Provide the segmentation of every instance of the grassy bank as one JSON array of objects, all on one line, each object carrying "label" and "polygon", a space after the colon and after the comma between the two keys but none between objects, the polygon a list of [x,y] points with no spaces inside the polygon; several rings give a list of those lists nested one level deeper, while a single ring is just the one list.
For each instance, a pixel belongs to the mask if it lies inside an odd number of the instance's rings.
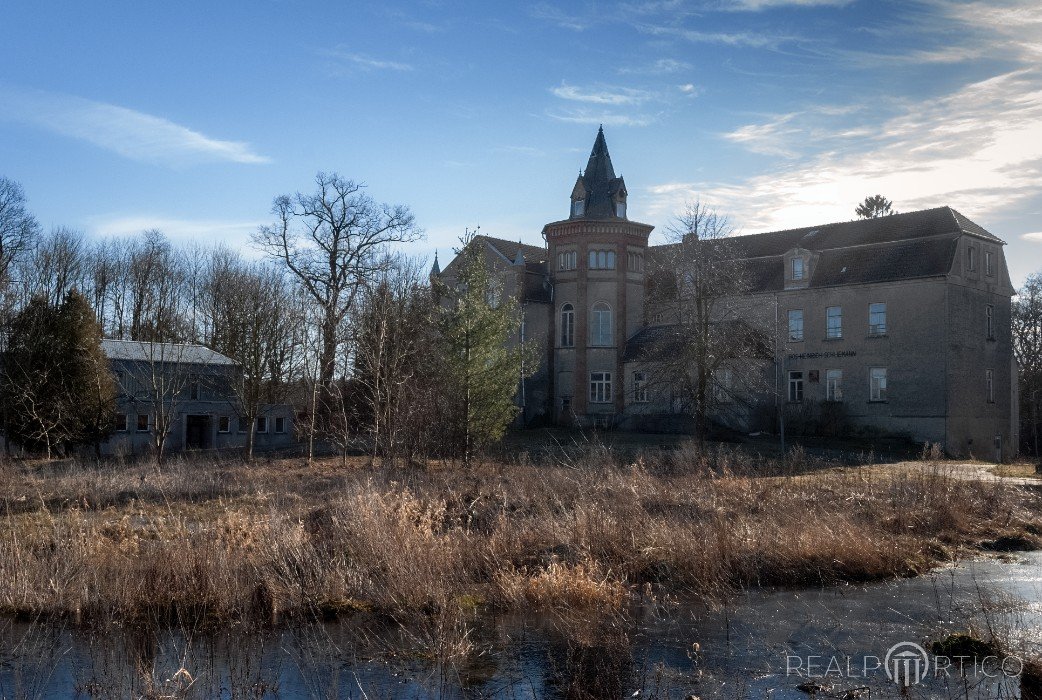
[{"label": "grassy bank", "polygon": [[915,470],[829,467],[798,456],[785,461],[767,461],[730,452],[701,453],[691,447],[617,464],[611,453],[591,448],[585,454],[552,460],[550,465],[489,463],[466,470],[450,465],[403,469],[329,463],[305,469],[296,460],[247,465],[202,461],[149,465],[6,464],[0,474],[0,612],[19,615],[66,615],[85,622],[113,621],[218,623],[234,620],[265,623],[295,616],[330,616],[362,610],[394,617],[425,617],[453,624],[444,614],[484,606],[502,609],[615,610],[637,595],[667,593],[719,599],[745,587],[861,581],[915,573],[1005,535],[1035,541],[1039,500],[1031,491],[1000,483],[982,484],[949,477],[943,465]]}]

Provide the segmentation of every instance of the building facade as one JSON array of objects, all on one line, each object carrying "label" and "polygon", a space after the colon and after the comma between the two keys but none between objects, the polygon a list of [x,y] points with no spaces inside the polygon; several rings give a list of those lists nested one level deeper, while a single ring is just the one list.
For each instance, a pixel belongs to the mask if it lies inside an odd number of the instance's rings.
[{"label": "building facade", "polygon": [[154,450],[156,430],[166,431],[165,453],[198,450],[237,450],[246,447],[251,425],[254,433],[254,449],[259,452],[290,448],[295,444],[292,407],[285,404],[264,405],[254,420],[242,417],[243,409],[234,389],[240,370],[233,360],[201,345],[112,340],[102,340],[102,349],[108,358],[117,381],[117,410],[115,431],[102,445],[102,453],[109,456],[137,456],[151,454]]},{"label": "building facade", "polygon": [[[745,323],[763,332],[771,357],[747,358],[745,363],[763,378],[746,396],[730,385],[730,370],[719,371],[714,419],[739,430],[774,430],[785,416],[796,422],[812,414],[842,416],[842,432],[902,435],[919,442],[940,443],[949,454],[990,459],[1009,458],[1017,448],[1017,391],[1010,318],[1012,289],[1003,252],[1004,242],[948,206],[898,215],[737,237],[731,240],[750,282],[740,301]],[[676,424],[677,405],[668,388],[652,387],[655,340],[677,329],[648,296],[649,279],[662,272],[668,246],[648,246],[652,226],[627,219],[627,186],[614,170],[602,130],[598,132],[586,169],[572,187],[568,217],[544,226],[542,248],[482,236],[476,239],[524,309],[521,336],[546,348],[540,371],[519,385],[524,422],[618,426],[653,430]]]}]

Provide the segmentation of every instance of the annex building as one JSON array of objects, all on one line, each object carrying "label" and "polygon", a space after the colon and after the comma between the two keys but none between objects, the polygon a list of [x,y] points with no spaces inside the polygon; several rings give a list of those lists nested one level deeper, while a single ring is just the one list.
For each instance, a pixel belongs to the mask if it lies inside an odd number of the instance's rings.
[{"label": "annex building", "polygon": [[[814,415],[841,416],[840,433],[904,435],[918,442],[940,443],[949,454],[994,459],[1011,457],[1017,447],[1017,385],[1011,333],[1011,285],[1003,252],[1004,242],[948,206],[876,218],[735,237],[734,245],[751,281],[742,296],[749,323],[763,333],[768,356],[751,357],[715,374],[713,419],[738,430],[776,430],[781,416],[794,425]],[[597,135],[587,166],[571,190],[567,217],[544,225],[542,247],[479,235],[471,244],[483,246],[487,263],[497,271],[505,293],[517,299],[523,312],[517,337],[544,347],[539,370],[518,382],[523,422],[615,426],[651,431],[675,429],[680,408],[668,387],[654,386],[655,339],[675,331],[671,318],[653,303],[647,291],[668,246],[648,245],[653,226],[628,220],[626,182],[616,176],[602,130]],[[731,376],[750,369],[763,379],[741,395]],[[451,284],[454,265],[433,272]]]}]

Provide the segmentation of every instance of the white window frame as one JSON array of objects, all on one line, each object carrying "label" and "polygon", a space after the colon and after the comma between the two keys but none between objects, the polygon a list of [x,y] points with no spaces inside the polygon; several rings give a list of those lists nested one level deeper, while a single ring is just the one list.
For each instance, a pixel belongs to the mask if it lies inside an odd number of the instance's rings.
[{"label": "white window frame", "polygon": [[[796,342],[800,342],[804,340],[804,314],[802,309],[790,309],[788,312],[788,335],[789,341]],[[798,328],[794,328],[794,322],[798,322]]]},{"label": "white window frame", "polygon": [[590,316],[590,346],[609,347],[613,344],[614,333],[612,308],[607,302],[599,301],[592,304]]},{"label": "white window frame", "polygon": [[128,432],[129,422],[129,416],[125,413],[117,413],[114,428],[115,432]]},{"label": "white window frame", "polygon": [[887,304],[884,302],[873,302],[868,305],[869,323],[869,336],[881,336],[887,334]]},{"label": "white window frame", "polygon": [[612,403],[612,373],[607,371],[590,372],[590,403]]},{"label": "white window frame", "polygon": [[994,369],[985,369],[986,391],[986,397],[987,403],[995,403],[994,384]]},{"label": "white window frame", "polygon": [[218,434],[229,434],[231,430],[230,416],[222,415],[218,417],[218,426],[217,430]]},{"label": "white window frame", "polygon": [[801,257],[793,257],[791,260],[791,279],[794,281],[802,281],[805,277],[805,260]]},{"label": "white window frame", "polygon": [[572,206],[572,216],[583,216],[585,211],[585,199],[578,199],[573,201]]},{"label": "white window frame", "polygon": [[790,370],[788,373],[788,399],[789,403],[802,403],[804,396],[804,372],[801,370]]},{"label": "white window frame", "polygon": [[625,218],[626,214],[626,201],[620,201],[616,203],[616,216],[619,218]]},{"label": "white window frame", "polygon": [[277,434],[284,434],[287,432],[286,427],[286,420],[287,420],[285,416],[275,416],[275,428],[274,432]]},{"label": "white window frame", "polygon": [[870,367],[869,372],[870,393],[869,396],[869,402],[886,402],[888,399],[888,372],[886,367]]},{"label": "white window frame", "polygon": [[268,431],[268,417],[265,415],[258,415],[256,418],[256,425],[255,434],[266,434]]},{"label": "white window frame", "polygon": [[826,308],[826,338],[831,339],[841,339],[843,336],[843,315],[841,306],[832,306]]},{"label": "white window frame", "polygon": [[[151,423],[149,414],[136,414],[135,432],[140,433],[148,433]],[[143,429],[141,426],[142,420],[141,422],[142,416],[144,419],[145,426]]]},{"label": "white window frame", "polygon": [[826,369],[826,401],[835,402],[843,402],[842,384],[843,376],[843,369]]},{"label": "white window frame", "polygon": [[633,394],[635,403],[649,403],[647,380],[647,373],[643,371],[635,371],[633,374]]},{"label": "white window frame", "polygon": [[560,335],[561,347],[574,347],[575,319],[575,314],[574,307],[571,303],[567,303],[562,306],[560,317]]}]

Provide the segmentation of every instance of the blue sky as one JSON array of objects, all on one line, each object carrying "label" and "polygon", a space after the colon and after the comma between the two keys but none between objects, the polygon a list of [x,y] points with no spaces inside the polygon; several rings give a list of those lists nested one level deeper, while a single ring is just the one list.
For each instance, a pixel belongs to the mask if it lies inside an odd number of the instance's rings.
[{"label": "blue sky", "polygon": [[246,247],[251,230],[269,221],[273,196],[310,189],[317,170],[332,171],[366,183],[374,199],[410,205],[428,238],[412,247],[416,254],[447,253],[464,228],[538,244],[542,224],[566,216],[570,190],[602,122],[616,169],[627,178],[631,217],[660,227],[696,196],[726,214],[745,233],[853,218],[853,206],[868,194],[885,193],[901,211],[949,204],[1005,239],[1014,283],[1042,266],[1042,7],[1036,0],[953,2],[946,0],[746,0],[494,3],[449,1],[324,3],[259,1],[251,2],[4,2],[0,52],[0,174],[23,183],[31,208],[45,226],[68,225],[93,235],[126,234],[157,226],[172,239],[219,240]]}]

